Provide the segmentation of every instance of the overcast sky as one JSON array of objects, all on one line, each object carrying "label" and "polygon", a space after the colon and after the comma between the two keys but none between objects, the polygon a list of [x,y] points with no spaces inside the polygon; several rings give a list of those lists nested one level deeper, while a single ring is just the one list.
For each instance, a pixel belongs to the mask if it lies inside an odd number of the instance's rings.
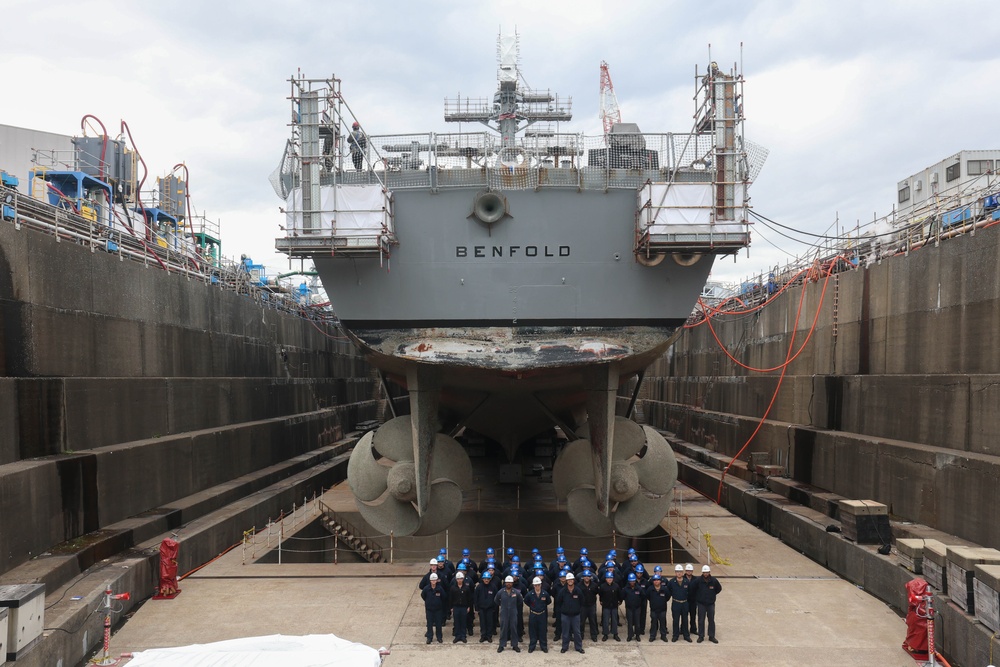
[{"label": "overcast sky", "polygon": [[[450,131],[442,119],[442,100],[457,93],[487,96],[495,89],[497,32],[516,28],[521,38],[522,73],[530,85],[573,96],[574,121],[561,129],[599,135],[598,102],[599,62],[608,60],[623,118],[650,132],[687,132],[691,123],[694,67],[713,59],[725,67],[742,58],[745,77],[746,135],[771,153],[751,193],[755,211],[796,228],[822,233],[838,219],[847,227],[891,211],[897,181],[963,149],[998,149],[1000,51],[996,37],[1000,8],[998,0],[680,1],[474,1],[387,2],[217,0],[150,2],[2,0],[3,98],[0,123],[66,134],[79,134],[81,116],[94,113],[115,134],[124,118],[153,176],[165,175],[177,161],[189,165],[193,206],[222,222],[223,252],[233,257],[245,253],[278,269],[288,265],[273,249],[282,205],[266,179],[279,161],[288,131],[288,78],[299,69],[310,78],[340,77],[346,99],[371,133]],[[757,225],[748,258],[720,260],[713,276],[735,281],[805,250]]]}]

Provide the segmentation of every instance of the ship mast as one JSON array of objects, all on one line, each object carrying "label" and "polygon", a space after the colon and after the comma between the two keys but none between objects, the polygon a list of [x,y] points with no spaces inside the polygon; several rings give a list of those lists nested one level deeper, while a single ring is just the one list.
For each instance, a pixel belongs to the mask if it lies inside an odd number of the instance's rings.
[{"label": "ship mast", "polygon": [[500,133],[501,149],[516,147],[516,136],[519,131],[538,121],[558,122],[572,120],[572,99],[568,97],[561,98],[549,90],[537,91],[530,88],[524,83],[519,71],[519,37],[516,33],[512,35],[500,35],[497,40],[498,86],[491,103],[487,98],[463,98],[459,96],[453,100],[446,100],[444,118],[446,122],[479,122]]}]

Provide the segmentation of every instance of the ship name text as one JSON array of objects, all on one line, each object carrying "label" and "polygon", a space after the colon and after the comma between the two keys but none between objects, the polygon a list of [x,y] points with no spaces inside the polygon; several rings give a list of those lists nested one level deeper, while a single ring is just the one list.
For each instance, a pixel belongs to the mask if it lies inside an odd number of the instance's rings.
[{"label": "ship name text", "polygon": [[456,258],[471,258],[516,258],[521,256],[530,258],[537,257],[558,257],[563,258],[571,256],[571,247],[567,245],[553,246],[546,245],[542,246],[529,245],[525,246],[511,245],[507,246],[456,246]]}]

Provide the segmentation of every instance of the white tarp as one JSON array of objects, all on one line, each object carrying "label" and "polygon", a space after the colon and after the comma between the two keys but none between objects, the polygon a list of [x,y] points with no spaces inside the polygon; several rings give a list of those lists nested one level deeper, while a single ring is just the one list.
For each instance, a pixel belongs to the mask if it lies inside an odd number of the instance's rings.
[{"label": "white tarp", "polygon": [[710,225],[712,220],[713,188],[712,183],[648,183],[641,189],[641,205],[650,204],[645,220],[650,234],[664,234],[669,232],[668,226],[683,225],[687,226],[698,225]]},{"label": "white tarp", "polygon": [[378,650],[358,643],[350,642],[331,634],[324,635],[290,636],[277,635],[229,640],[206,644],[198,644],[182,647],[152,649],[135,653],[133,659],[127,663],[128,667],[376,667],[382,663]]},{"label": "white tarp", "polygon": [[[376,237],[382,229],[384,223],[389,226],[389,219],[385,209],[388,198],[383,192],[381,185],[338,185],[320,187],[320,229],[313,232],[324,235],[340,237]],[[286,230],[289,235],[303,234],[302,188],[294,188],[286,199]]]}]

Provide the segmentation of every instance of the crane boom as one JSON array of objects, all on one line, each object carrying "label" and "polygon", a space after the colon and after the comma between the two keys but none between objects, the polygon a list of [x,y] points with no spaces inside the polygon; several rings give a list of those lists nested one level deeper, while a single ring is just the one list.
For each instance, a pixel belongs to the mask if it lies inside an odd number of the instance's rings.
[{"label": "crane boom", "polygon": [[602,61],[600,65],[600,116],[602,120],[604,134],[607,135],[610,131],[613,124],[622,122],[619,105],[614,90],[609,71],[609,67],[606,61]]}]

